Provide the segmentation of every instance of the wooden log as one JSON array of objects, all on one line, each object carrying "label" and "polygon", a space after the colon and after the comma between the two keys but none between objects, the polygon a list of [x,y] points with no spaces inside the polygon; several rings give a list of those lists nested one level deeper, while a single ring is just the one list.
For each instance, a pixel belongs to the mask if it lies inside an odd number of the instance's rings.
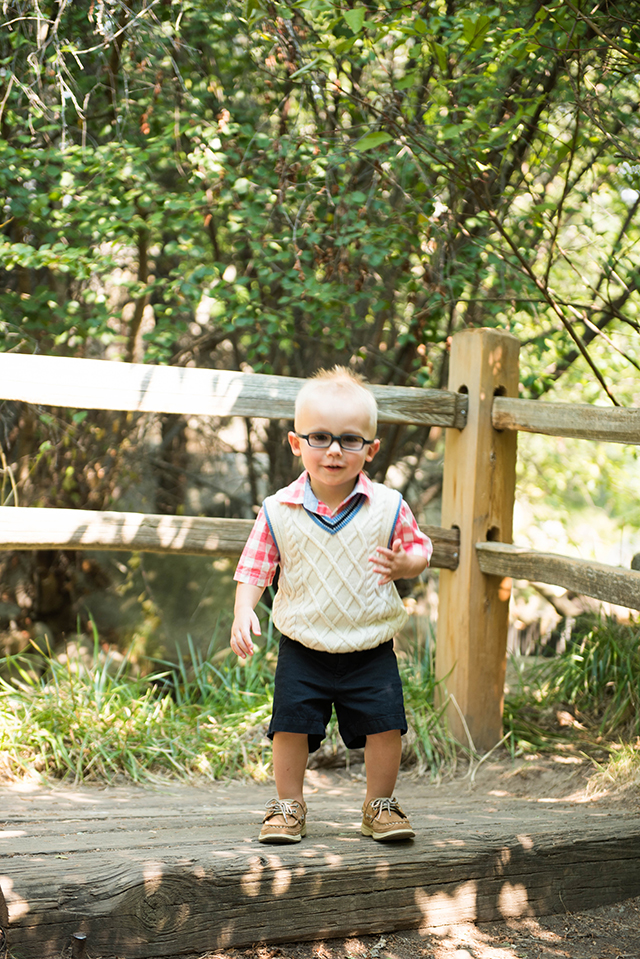
[{"label": "wooden log", "polygon": [[12,857],[0,878],[10,889],[10,943],[16,954],[54,959],[75,932],[85,933],[90,954],[145,959],[251,946],[254,942],[278,943],[426,928],[462,921],[491,921],[587,909],[640,894],[640,832],[635,824],[608,819],[579,834],[566,822],[566,832],[532,837],[528,835],[489,836],[467,833],[456,841],[377,848],[356,836],[347,844],[327,831],[303,849],[253,849],[239,842],[208,844],[201,832],[199,847],[186,838],[182,854],[175,848],[146,849],[140,839],[128,851],[109,851]]},{"label": "wooden log", "polygon": [[[19,507],[0,507],[0,549],[32,550],[37,549],[93,549],[239,557],[253,524],[252,520],[144,514],[123,512]],[[438,527],[424,526],[423,531],[432,539],[434,550],[431,567],[455,569],[458,561],[459,535],[458,530],[445,530]]]},{"label": "wooden log", "polygon": [[[552,914],[602,905],[640,894],[640,826],[632,803],[534,800],[547,795],[543,768],[539,788],[514,797],[515,767],[487,769],[486,763],[471,790],[463,778],[445,788],[407,777],[401,783],[403,802],[417,831],[415,842],[395,845],[375,843],[359,834],[362,784],[347,777],[314,780],[316,787],[309,794],[309,834],[296,848],[260,846],[256,840],[266,800],[272,796],[272,785],[248,781],[187,786],[164,783],[161,788],[41,785],[27,792],[1,786],[0,882],[7,904],[11,955],[47,959],[61,956],[73,933],[85,933],[89,956],[119,956],[131,959],[206,953],[261,942],[275,943],[435,926],[466,919],[478,921]],[[529,788],[536,771],[525,763]]]},{"label": "wooden log", "polygon": [[560,586],[575,593],[627,608],[640,609],[640,572],[591,561],[536,551],[521,547],[497,542],[478,542],[476,546],[479,566],[486,574],[549,584]]},{"label": "wooden log", "polygon": [[529,400],[498,395],[494,400],[492,412],[493,426],[499,430],[517,430],[557,436],[572,437],[596,441],[630,444],[640,444],[640,408],[602,407],[584,404],[575,404]]},{"label": "wooden log", "polygon": [[[305,380],[296,378],[234,372],[125,363],[51,356],[0,353],[0,398],[37,404],[78,409],[104,409],[223,417],[240,416],[292,419],[296,394]],[[373,386],[372,390],[378,403],[380,422],[464,427],[466,398],[445,391],[413,388]]]},{"label": "wooden log", "polygon": [[494,430],[491,419],[491,410],[496,393],[518,394],[518,339],[495,330],[465,330],[452,338],[449,390],[463,391],[469,395],[468,423],[463,431],[448,430],[446,438],[443,485],[442,526],[460,528],[460,562],[456,571],[443,571],[440,576],[436,656],[436,674],[442,699],[448,696],[447,715],[452,732],[459,741],[468,745],[469,735],[476,750],[489,751],[501,738],[510,583],[506,578],[482,573],[473,544],[491,539],[510,542],[515,492],[516,432]]}]

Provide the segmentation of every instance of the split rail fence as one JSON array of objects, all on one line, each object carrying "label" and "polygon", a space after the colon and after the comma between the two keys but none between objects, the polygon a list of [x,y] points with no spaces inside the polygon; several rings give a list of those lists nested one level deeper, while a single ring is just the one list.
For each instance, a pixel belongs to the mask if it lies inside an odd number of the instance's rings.
[{"label": "split rail fence", "polygon": [[[463,742],[470,736],[478,750],[491,749],[501,738],[509,597],[513,578],[552,584],[623,607],[640,609],[640,572],[522,548],[512,544],[517,431],[640,445],[640,408],[607,408],[518,399],[518,339],[496,330],[480,329],[460,332],[452,340],[448,391],[374,386],[381,423],[434,425],[446,429],[441,527],[423,527],[434,543],[432,566],[440,569],[436,671],[443,684],[451,730]],[[46,406],[224,417],[234,416],[292,419],[295,397],[303,381],[294,378],[33,355],[0,353],[0,399]],[[251,520],[6,506],[0,508],[0,550],[93,549],[238,556],[252,526]]]}]

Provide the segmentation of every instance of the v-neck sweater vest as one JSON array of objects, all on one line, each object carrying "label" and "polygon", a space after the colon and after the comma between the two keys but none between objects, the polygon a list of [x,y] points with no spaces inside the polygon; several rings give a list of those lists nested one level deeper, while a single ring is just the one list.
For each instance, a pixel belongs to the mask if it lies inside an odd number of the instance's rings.
[{"label": "v-neck sweater vest", "polygon": [[264,501],[265,514],[280,555],[280,575],[273,607],[273,622],[281,633],[311,648],[329,652],[351,652],[374,648],[392,637],[406,622],[407,614],[394,584],[378,585],[379,575],[368,561],[378,546],[389,547],[402,502],[401,494],[381,484],[375,484],[372,499],[364,497],[359,508],[351,510],[345,522],[330,530],[304,507],[280,502],[272,495]]}]

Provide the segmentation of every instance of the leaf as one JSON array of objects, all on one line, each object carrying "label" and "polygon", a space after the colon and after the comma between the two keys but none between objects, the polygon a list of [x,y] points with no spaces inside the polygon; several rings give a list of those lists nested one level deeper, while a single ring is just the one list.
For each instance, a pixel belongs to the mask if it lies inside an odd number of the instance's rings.
[{"label": "leaf", "polygon": [[401,90],[407,89],[418,85],[419,80],[418,71],[413,70],[409,73],[402,79],[396,83],[396,89]]},{"label": "leaf", "polygon": [[377,147],[393,139],[393,138],[389,133],[382,131],[376,131],[368,134],[354,145],[355,149],[361,152]]},{"label": "leaf", "polygon": [[248,21],[259,19],[268,15],[268,11],[265,5],[264,5],[258,0],[247,0],[245,11],[245,16]]},{"label": "leaf", "polygon": [[446,74],[448,66],[447,59],[447,53],[445,48],[442,44],[432,41],[431,46],[432,51],[436,57],[440,70],[444,74]]},{"label": "leaf", "polygon": [[463,36],[469,47],[470,52],[476,50],[481,46],[485,39],[491,24],[490,18],[484,15],[480,15],[477,19],[463,18]]},{"label": "leaf", "polygon": [[365,19],[365,14],[366,12],[364,7],[357,7],[344,13],[344,18],[354,34],[359,33],[362,29]]},{"label": "leaf", "polygon": [[348,38],[345,38],[341,40],[336,44],[335,49],[335,53],[338,55],[342,55],[348,53],[352,48],[355,42],[356,37],[352,37]]}]

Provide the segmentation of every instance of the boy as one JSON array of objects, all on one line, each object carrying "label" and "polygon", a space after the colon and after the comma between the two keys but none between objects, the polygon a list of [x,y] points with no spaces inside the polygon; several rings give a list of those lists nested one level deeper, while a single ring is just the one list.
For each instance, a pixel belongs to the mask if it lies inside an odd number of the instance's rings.
[{"label": "boy", "polygon": [[287,434],[293,453],[301,458],[305,471],[294,483],[265,500],[236,570],[237,589],[230,647],[242,658],[254,654],[251,633],[261,635],[255,608],[280,565],[280,575],[272,619],[282,635],[275,678],[274,705],[268,736],[273,742],[273,765],[278,798],[268,803],[259,840],[266,843],[295,843],[306,834],[306,805],[303,798],[303,782],[309,752],[319,748],[334,704],[341,734],[347,748],[364,748],[367,785],[360,832],[381,841],[413,838],[415,834],[393,794],[401,758],[401,736],[407,730],[401,686],[392,638],[407,618],[393,580],[418,576],[427,565],[433,549],[398,492],[371,482],[362,469],[378,453],[376,402],[362,380],[346,368],[336,367],[307,381],[296,398],[294,430]]}]

